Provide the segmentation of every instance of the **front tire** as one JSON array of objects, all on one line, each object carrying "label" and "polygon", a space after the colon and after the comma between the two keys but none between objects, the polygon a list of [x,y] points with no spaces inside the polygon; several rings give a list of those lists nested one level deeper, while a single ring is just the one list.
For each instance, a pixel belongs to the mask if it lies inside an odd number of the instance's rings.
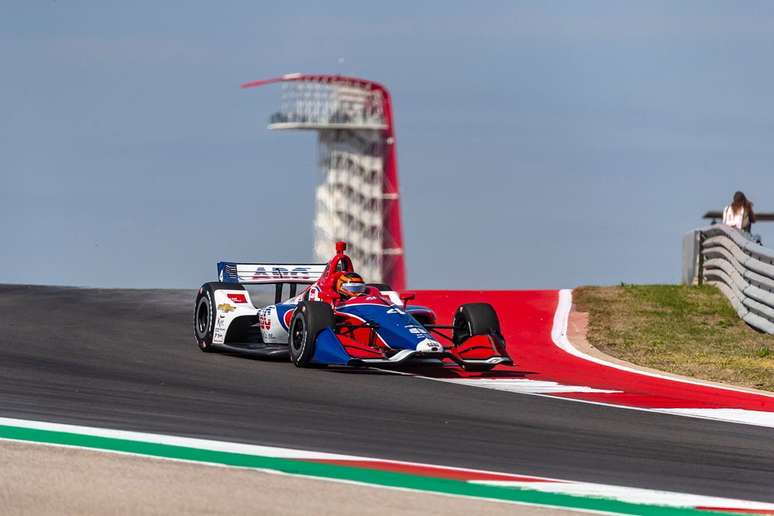
[{"label": "front tire", "polygon": [[289,346],[291,361],[298,367],[309,367],[314,354],[316,339],[319,333],[325,329],[335,327],[335,320],[333,310],[329,304],[317,301],[302,301],[295,310],[289,329]]},{"label": "front tire", "polygon": [[[461,345],[468,339],[474,336],[483,335],[490,337],[496,350],[500,355],[507,356],[504,344],[504,340],[501,333],[499,319],[493,307],[487,303],[470,303],[461,305],[455,313],[453,324],[453,330],[452,339],[455,346]],[[496,365],[488,364],[467,364],[464,369],[471,372],[485,372],[490,370]]]},{"label": "front tire", "polygon": [[478,335],[501,335],[499,319],[493,307],[487,303],[468,303],[460,306],[455,313],[453,324],[453,341],[455,345],[459,345],[469,338]]},{"label": "front tire", "polygon": [[213,340],[217,314],[215,302],[215,290],[245,290],[243,286],[238,284],[215,282],[204,283],[197,293],[193,318],[194,336],[200,350],[204,352],[209,352],[213,351]]}]

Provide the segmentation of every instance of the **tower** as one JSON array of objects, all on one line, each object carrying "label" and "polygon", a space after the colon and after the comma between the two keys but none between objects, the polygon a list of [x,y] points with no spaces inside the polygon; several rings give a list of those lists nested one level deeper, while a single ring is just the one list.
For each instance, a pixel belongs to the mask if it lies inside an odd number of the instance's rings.
[{"label": "tower", "polygon": [[396,147],[390,94],[384,86],[368,80],[332,75],[289,74],[282,77],[245,83],[242,89],[282,82],[282,98],[279,111],[270,116],[269,128],[275,130],[312,130],[318,133],[320,181],[316,191],[315,240],[314,249],[317,260],[326,261],[334,249],[335,242],[341,239],[349,243],[348,250],[356,268],[368,281],[387,283],[397,290],[405,288],[406,279],[400,210]]}]

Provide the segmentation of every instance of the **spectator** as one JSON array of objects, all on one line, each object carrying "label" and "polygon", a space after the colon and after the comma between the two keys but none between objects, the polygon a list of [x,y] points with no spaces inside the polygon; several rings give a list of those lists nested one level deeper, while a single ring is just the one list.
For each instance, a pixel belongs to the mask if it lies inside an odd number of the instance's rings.
[{"label": "spectator", "polygon": [[751,226],[755,221],[755,217],[751,202],[748,200],[743,192],[737,191],[734,195],[732,203],[724,208],[723,213],[723,223],[739,230],[747,237],[761,244],[760,236],[751,234]]}]

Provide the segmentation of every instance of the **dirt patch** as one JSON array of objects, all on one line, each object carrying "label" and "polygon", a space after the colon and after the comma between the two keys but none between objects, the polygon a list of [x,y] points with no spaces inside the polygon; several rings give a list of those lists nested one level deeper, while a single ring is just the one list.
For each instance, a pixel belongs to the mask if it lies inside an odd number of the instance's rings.
[{"label": "dirt patch", "polygon": [[774,336],[759,333],[740,320],[726,299],[714,286],[643,285],[624,285],[613,287],[580,287],[573,292],[577,311],[589,313],[587,339],[591,345],[616,358],[646,367],[686,376],[770,391],[774,391]]},{"label": "dirt patch", "polygon": [[395,490],[266,473],[261,471],[213,466],[35,444],[0,441],[0,504],[2,515],[165,515],[174,514],[231,515],[236,514],[287,515],[428,515],[513,514],[546,516],[579,514],[574,512],[464,498]]}]

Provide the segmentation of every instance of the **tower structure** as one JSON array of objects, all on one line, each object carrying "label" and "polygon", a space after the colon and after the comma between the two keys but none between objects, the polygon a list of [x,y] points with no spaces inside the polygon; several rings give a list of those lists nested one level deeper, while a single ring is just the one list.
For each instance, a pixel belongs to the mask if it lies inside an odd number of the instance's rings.
[{"label": "tower structure", "polygon": [[314,249],[317,260],[327,261],[338,240],[349,242],[348,251],[356,268],[368,281],[388,283],[395,289],[405,289],[406,277],[402,234],[396,148],[391,100],[388,90],[380,84],[363,79],[333,75],[290,74],[281,77],[244,83],[242,89],[282,82],[282,97],[280,109],[270,116],[269,128],[276,130],[312,130],[318,132],[320,180],[316,192],[315,239]]}]

